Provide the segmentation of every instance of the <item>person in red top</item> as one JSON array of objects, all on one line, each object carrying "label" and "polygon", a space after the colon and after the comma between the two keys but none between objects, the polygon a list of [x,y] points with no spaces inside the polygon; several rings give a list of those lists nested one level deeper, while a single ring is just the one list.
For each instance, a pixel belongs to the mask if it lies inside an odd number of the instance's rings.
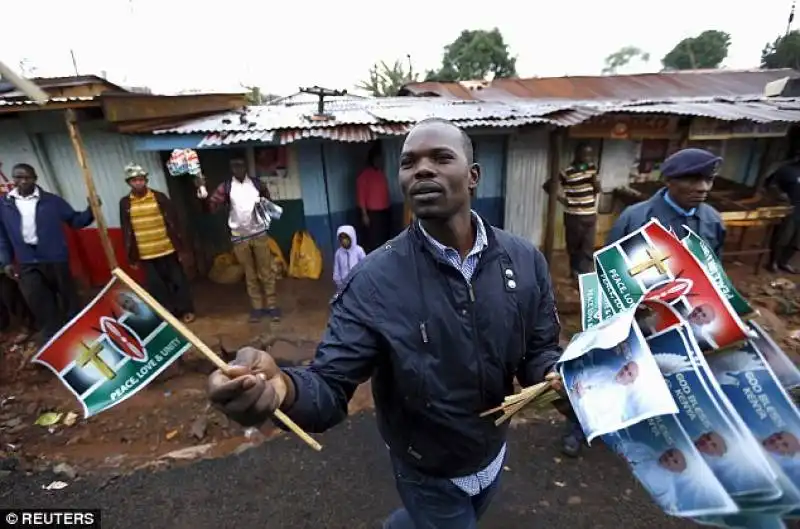
[{"label": "person in red top", "polygon": [[371,251],[390,239],[391,233],[390,199],[387,179],[381,167],[382,159],[379,146],[375,145],[369,152],[367,166],[359,175],[356,182],[357,192],[357,203],[361,214],[361,218],[365,233],[364,239],[367,252]]}]

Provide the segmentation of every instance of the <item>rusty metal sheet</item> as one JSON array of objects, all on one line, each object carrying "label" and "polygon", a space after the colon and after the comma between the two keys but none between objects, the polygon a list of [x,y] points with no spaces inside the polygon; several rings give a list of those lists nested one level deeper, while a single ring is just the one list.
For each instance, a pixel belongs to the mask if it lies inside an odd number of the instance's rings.
[{"label": "rusty metal sheet", "polygon": [[800,73],[790,69],[760,70],[732,70],[716,69],[638,74],[632,75],[554,77],[518,79],[497,79],[489,83],[439,83],[433,82],[411,83],[403,87],[401,94],[437,96],[450,99],[492,101],[543,98],[634,100],[652,98],[671,98],[680,97],[758,95],[763,94],[766,84],[779,79],[800,77]]}]

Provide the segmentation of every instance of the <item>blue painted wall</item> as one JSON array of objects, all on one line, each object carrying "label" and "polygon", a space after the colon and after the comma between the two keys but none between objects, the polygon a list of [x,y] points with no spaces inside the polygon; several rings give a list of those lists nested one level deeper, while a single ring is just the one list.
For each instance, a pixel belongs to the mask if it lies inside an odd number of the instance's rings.
[{"label": "blue painted wall", "polygon": [[343,224],[357,225],[358,216],[356,206],[355,180],[359,172],[364,166],[369,144],[355,144],[315,141],[297,142],[300,181],[307,229],[314,239],[323,254],[324,268],[323,275],[330,275],[330,267],[336,247],[336,229]]},{"label": "blue painted wall", "polygon": [[475,161],[481,166],[482,174],[473,202],[473,208],[494,226],[503,228],[504,211],[505,168],[506,162],[506,135],[501,136],[480,136],[473,139],[475,155]]},{"label": "blue painted wall", "polygon": [[[340,143],[325,141],[303,141],[297,143],[299,171],[306,226],[323,254],[325,270],[323,274],[328,276],[336,246],[336,229],[343,224],[351,224],[360,230],[360,224],[356,201],[356,177],[366,164],[366,157],[371,144]],[[506,146],[506,137],[499,135],[474,137],[475,158],[482,168],[482,175],[472,206],[492,224],[499,227],[503,226]],[[403,199],[397,178],[399,167],[399,155],[402,145],[403,138],[389,138],[381,141],[384,163],[391,196],[394,232],[402,230],[403,212]]]}]

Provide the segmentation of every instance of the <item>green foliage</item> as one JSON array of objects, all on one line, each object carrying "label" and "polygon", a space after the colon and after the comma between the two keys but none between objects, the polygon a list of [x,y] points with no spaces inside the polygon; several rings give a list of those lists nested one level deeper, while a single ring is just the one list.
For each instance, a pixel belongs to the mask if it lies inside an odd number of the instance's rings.
[{"label": "green foliage", "polygon": [[376,97],[395,97],[404,84],[418,81],[419,74],[414,72],[410,57],[411,56],[407,56],[408,65],[407,69],[400,60],[396,60],[390,68],[384,60],[370,68],[368,80],[362,81],[355,87],[367,91],[372,95]]},{"label": "green foliage", "polygon": [[761,64],[762,68],[774,69],[783,68],[787,68],[800,69],[800,31],[794,30],[787,34],[776,39],[773,43],[765,45],[761,57]]},{"label": "green foliage", "polygon": [[491,73],[491,78],[509,78],[516,77],[516,57],[509,56],[509,50],[499,30],[496,28],[490,31],[482,30],[463,30],[457,39],[445,47],[441,67],[437,70],[427,71],[426,81],[450,82],[488,79]]},{"label": "green foliage", "polygon": [[731,40],[729,33],[715,30],[707,30],[694,37],[690,37],[682,40],[661,60],[665,69],[672,70],[703,69],[709,69],[718,68],[727,55]]},{"label": "green foliage", "polygon": [[612,75],[616,74],[618,69],[628,65],[633,59],[638,58],[647,63],[650,59],[650,54],[634,46],[626,46],[622,48],[606,57],[605,62],[605,66],[602,71],[604,75],[608,74]]}]

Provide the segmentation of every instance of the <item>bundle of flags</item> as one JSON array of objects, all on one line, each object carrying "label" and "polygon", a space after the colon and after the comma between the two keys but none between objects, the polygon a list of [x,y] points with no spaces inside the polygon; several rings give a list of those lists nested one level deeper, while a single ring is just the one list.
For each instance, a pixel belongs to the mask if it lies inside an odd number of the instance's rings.
[{"label": "bundle of flags", "polygon": [[[589,443],[599,437],[628,463],[636,478],[665,513],[708,525],[751,528],[785,527],[784,520],[800,517],[800,413],[790,393],[800,387],[800,371],[762,327],[752,320],[758,313],[736,289],[718,259],[701,237],[689,230],[682,240],[654,219],[639,230],[595,252],[595,272],[579,276],[583,331],[574,336],[557,364],[567,395]],[[501,422],[527,405],[550,402],[556,397],[546,384],[524,389],[503,403]]]}]

